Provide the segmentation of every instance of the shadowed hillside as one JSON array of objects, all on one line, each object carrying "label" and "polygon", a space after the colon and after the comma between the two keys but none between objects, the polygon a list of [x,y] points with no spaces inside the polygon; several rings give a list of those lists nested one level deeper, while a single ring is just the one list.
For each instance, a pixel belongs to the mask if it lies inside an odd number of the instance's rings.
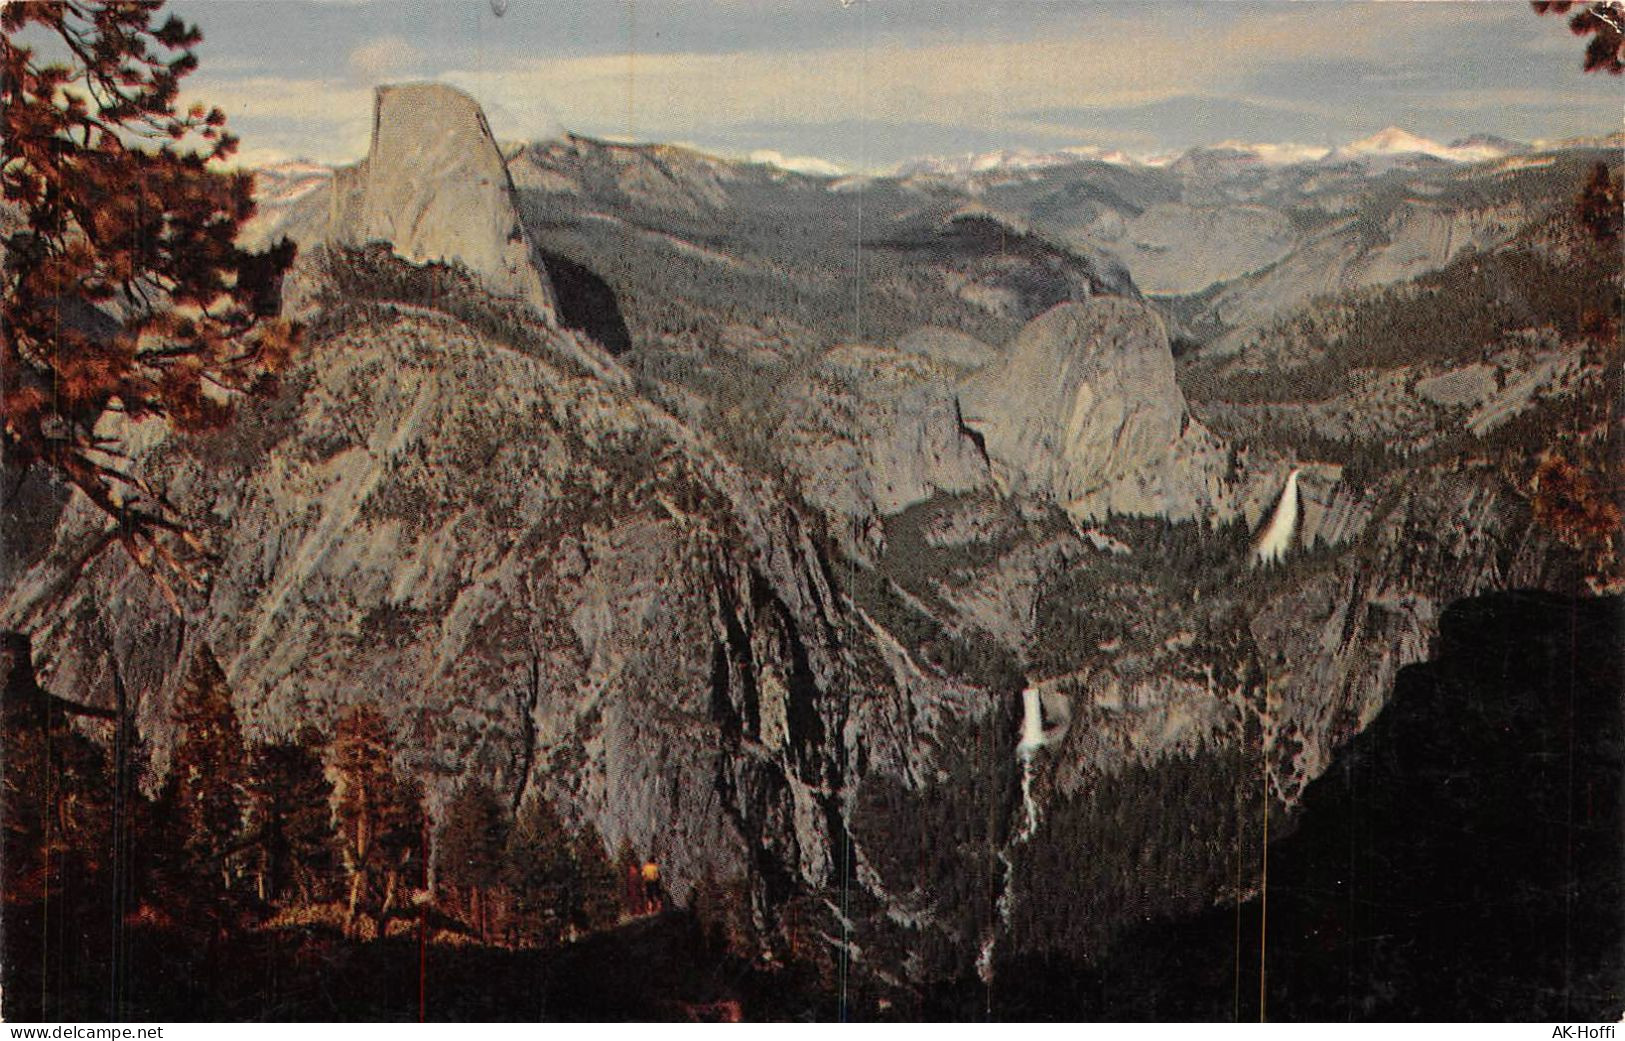
[{"label": "shadowed hillside", "polygon": [[1430,661],[1402,670],[1390,705],[1306,791],[1297,829],[1268,852],[1267,946],[1259,948],[1260,896],[1183,921],[1162,921],[1124,934],[1101,960],[1025,959],[1004,966],[990,994],[973,984],[935,1010],[946,1017],[991,1013],[998,1019],[1219,1020],[1259,1018],[1259,964],[1266,968],[1265,1014],[1273,1020],[1616,1020],[1625,1009],[1625,805],[1625,702],[1621,695],[1625,664],[1619,643],[1625,600],[1575,599],[1536,593],[1500,593],[1457,602],[1444,615],[1437,649]]}]

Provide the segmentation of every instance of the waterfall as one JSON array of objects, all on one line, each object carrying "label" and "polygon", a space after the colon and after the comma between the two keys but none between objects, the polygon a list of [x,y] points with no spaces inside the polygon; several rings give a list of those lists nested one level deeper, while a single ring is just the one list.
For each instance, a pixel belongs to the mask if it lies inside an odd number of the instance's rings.
[{"label": "waterfall", "polygon": [[1053,737],[1044,731],[1040,696],[1036,688],[1028,687],[1023,690],[1023,715],[1020,742],[1017,747],[1017,754],[1021,764],[1022,778],[1022,796],[1025,813],[1025,823],[1013,840],[1019,844],[1028,840],[1036,828],[1037,820],[1037,810],[1032,798],[1031,787],[1034,755]]},{"label": "waterfall", "polygon": [[1005,848],[996,853],[1002,868],[1002,888],[996,904],[997,922],[988,928],[980,946],[976,966],[978,977],[985,983],[991,983],[993,978],[993,958],[1000,925],[1008,925],[1012,895],[1011,888],[1013,865]]},{"label": "waterfall", "polygon": [[1002,886],[996,905],[997,923],[989,929],[981,945],[977,962],[978,975],[985,982],[991,982],[993,975],[993,957],[999,927],[1008,924],[1012,902],[1013,863],[1010,858],[1011,849],[1029,842],[1038,825],[1038,810],[1032,794],[1034,758],[1038,750],[1057,738],[1064,730],[1064,726],[1046,732],[1043,723],[1042,704],[1039,691],[1031,686],[1022,691],[1023,707],[1021,738],[1016,749],[1021,769],[1021,794],[1024,814],[1021,826],[997,855],[1002,867]]},{"label": "waterfall", "polygon": [[1295,467],[1290,473],[1276,508],[1267,525],[1258,537],[1254,550],[1256,564],[1278,562],[1284,559],[1292,545],[1297,532],[1299,505],[1298,481],[1301,470]]},{"label": "waterfall", "polygon": [[1017,748],[1017,755],[1024,761],[1030,760],[1034,752],[1043,745],[1045,739],[1042,716],[1040,694],[1035,688],[1027,687],[1022,691],[1023,705],[1023,714],[1021,728],[1021,740]]}]

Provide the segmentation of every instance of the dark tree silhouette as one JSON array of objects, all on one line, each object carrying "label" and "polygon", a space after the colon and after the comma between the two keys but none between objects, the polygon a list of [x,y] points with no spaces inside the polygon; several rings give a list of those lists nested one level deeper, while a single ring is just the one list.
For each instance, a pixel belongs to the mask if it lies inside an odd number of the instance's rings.
[{"label": "dark tree silhouette", "polygon": [[575,868],[570,849],[569,833],[551,802],[543,796],[533,793],[521,807],[510,833],[505,853],[504,880],[513,895],[517,938],[528,944],[555,945],[563,938],[568,917],[566,903],[574,885]]},{"label": "dark tree silhouette", "polygon": [[242,224],[255,212],[248,172],[223,173],[213,164],[233,154],[236,144],[219,109],[175,109],[180,81],[195,69],[200,32],[173,16],[154,25],[164,0],[62,0],[7,4],[0,11],[0,179],[4,200],[21,218],[6,237],[0,365],[1,444],[11,467],[42,465],[70,482],[119,523],[113,533],[139,562],[178,565],[160,533],[182,527],[159,493],[131,468],[110,413],[134,420],[157,417],[187,432],[216,428],[228,421],[235,399],[265,388],[293,349],[297,334],[285,321],[261,317],[293,251],[288,246],[256,258],[234,244]]},{"label": "dark tree silhouette", "polygon": [[1569,19],[1570,30],[1577,36],[1592,36],[1586,47],[1583,67],[1586,72],[1603,71],[1616,76],[1625,71],[1625,3],[1615,0],[1587,3],[1576,3],[1571,0],[1533,0],[1532,7],[1539,14],[1564,15],[1577,8]]},{"label": "dark tree silhouette", "polygon": [[488,939],[490,929],[492,890],[502,882],[510,824],[506,807],[489,785],[480,781],[468,781],[460,788],[447,808],[445,821],[437,837],[438,879],[448,886],[466,891],[468,898],[468,913],[471,923],[482,942]]},{"label": "dark tree silhouette", "polygon": [[551,947],[572,934],[588,933],[614,926],[622,918],[624,865],[619,871],[606,852],[600,832],[589,822],[573,833],[547,798],[534,793],[523,804],[509,836],[505,859],[504,882],[513,895],[517,930],[525,941]]},{"label": "dark tree silhouette", "polygon": [[0,874],[5,904],[42,901],[59,893],[68,874],[98,871],[107,856],[106,836],[112,793],[105,756],[95,743],[72,727],[68,710],[38,686],[26,641],[8,633],[0,645],[0,735],[4,740],[4,756],[0,758]]},{"label": "dark tree silhouette", "polygon": [[104,750],[75,727],[70,705],[47,694],[37,683],[26,640],[7,633],[0,637],[0,774],[0,938],[0,1014],[9,1019],[40,1020],[91,1007],[89,1001],[105,992],[109,978],[108,953],[116,940],[117,922],[109,913],[118,882],[113,837],[115,794]]},{"label": "dark tree silhouette", "polygon": [[589,932],[611,927],[620,919],[620,876],[609,856],[600,832],[589,820],[573,837],[569,848],[575,872],[575,883],[569,902],[570,923],[579,932]]},{"label": "dark tree silhouette", "polygon": [[1619,242],[1625,220],[1625,193],[1620,176],[1611,176],[1606,163],[1598,162],[1594,167],[1577,200],[1577,211],[1581,223],[1595,241],[1605,246],[1612,246]]},{"label": "dark tree silhouette", "polygon": [[235,924],[234,887],[246,805],[245,751],[241,731],[224,674],[206,646],[193,656],[172,707],[177,733],[169,772],[155,806],[154,850],[156,872],[154,897],[168,917],[225,932]]},{"label": "dark tree silhouette", "polygon": [[336,874],[336,847],[331,818],[332,785],[324,775],[323,755],[325,740],[314,727],[305,726],[295,740],[258,744],[250,759],[248,787],[249,805],[249,830],[254,839],[254,867],[257,895],[262,902],[310,904],[329,897]]}]

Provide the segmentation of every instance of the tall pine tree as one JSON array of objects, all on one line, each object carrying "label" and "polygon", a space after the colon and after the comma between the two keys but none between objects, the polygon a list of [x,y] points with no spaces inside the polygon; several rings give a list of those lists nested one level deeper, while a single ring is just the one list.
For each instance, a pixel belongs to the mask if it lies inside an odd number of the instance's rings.
[{"label": "tall pine tree", "polygon": [[173,711],[176,733],[169,773],[160,794],[157,812],[162,835],[154,836],[160,844],[156,852],[165,867],[160,870],[160,898],[174,917],[184,919],[198,916],[224,929],[235,908],[235,886],[241,865],[240,846],[243,837],[247,774],[243,739],[227,679],[209,648],[203,645],[195,652],[175,696]]},{"label": "tall pine tree", "polygon": [[533,792],[522,805],[510,834],[506,849],[504,879],[513,895],[517,932],[522,943],[555,946],[565,936],[570,920],[570,898],[576,890],[577,869],[569,832],[552,803],[539,793]]},{"label": "tall pine tree", "polygon": [[620,914],[620,875],[610,858],[600,831],[587,820],[571,839],[570,850],[576,877],[569,907],[570,922],[577,932],[590,932],[612,927],[618,922]]},{"label": "tall pine tree", "polygon": [[427,851],[423,847],[424,818],[421,788],[415,781],[400,779],[393,769],[393,742],[388,723],[377,709],[363,704],[352,708],[338,724],[333,752],[336,777],[334,815],[349,886],[345,931],[357,935],[362,913],[373,918],[376,935],[383,936],[390,918],[402,908],[406,889],[420,880]]},{"label": "tall pine tree", "polygon": [[504,880],[504,862],[511,824],[506,807],[490,786],[482,781],[470,780],[460,788],[447,808],[446,819],[437,836],[437,881],[467,894],[467,911],[470,922],[482,942],[489,939],[494,891]]},{"label": "tall pine tree", "polygon": [[259,899],[264,903],[308,905],[330,897],[337,871],[337,843],[332,824],[331,804],[333,787],[324,774],[323,756],[326,741],[314,727],[306,726],[295,740],[257,744],[250,759],[248,829],[253,840],[255,888]]},{"label": "tall pine tree", "polygon": [[61,0],[7,4],[0,8],[0,181],[5,202],[23,218],[5,241],[4,302],[0,312],[0,442],[7,467],[41,466],[60,476],[120,522],[110,531],[143,563],[170,553],[156,533],[180,526],[161,495],[136,473],[101,419],[111,414],[161,418],[184,430],[211,429],[228,421],[236,398],[264,390],[295,344],[295,331],[269,316],[293,249],[285,244],[271,255],[249,255],[234,244],[240,228],[254,213],[251,174],[217,169],[237,148],[220,109],[175,108],[181,81],[197,67],[198,29],[172,16],[158,23],[164,0]]},{"label": "tall pine tree", "polygon": [[8,1019],[39,1020],[82,1014],[87,1009],[111,1010],[96,1002],[106,993],[112,950],[120,924],[108,914],[116,905],[108,898],[115,885],[113,789],[105,752],[73,725],[71,706],[45,692],[36,681],[26,637],[0,633],[0,823],[0,1003],[0,1015]]}]

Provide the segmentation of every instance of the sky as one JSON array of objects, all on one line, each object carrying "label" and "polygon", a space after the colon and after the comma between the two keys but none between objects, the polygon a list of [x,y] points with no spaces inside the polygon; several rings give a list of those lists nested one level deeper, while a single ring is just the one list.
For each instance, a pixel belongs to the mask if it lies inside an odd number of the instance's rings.
[{"label": "sky", "polygon": [[461,86],[481,101],[499,138],[530,141],[569,131],[597,137],[683,144],[730,157],[765,149],[826,160],[850,170],[879,171],[916,156],[1090,145],[1149,155],[1231,140],[1338,145],[1393,125],[1445,142],[1479,132],[1528,141],[1618,131],[1625,111],[1625,80],[1580,71],[1582,45],[1558,18],[1535,16],[1527,3],[1504,0],[1457,2],[1128,2],[1121,0],[393,0],[175,0],[170,7],[203,30],[199,70],[186,81],[185,95],[223,107],[249,164],[296,158],[345,163],[366,152],[374,84],[435,79]]}]

